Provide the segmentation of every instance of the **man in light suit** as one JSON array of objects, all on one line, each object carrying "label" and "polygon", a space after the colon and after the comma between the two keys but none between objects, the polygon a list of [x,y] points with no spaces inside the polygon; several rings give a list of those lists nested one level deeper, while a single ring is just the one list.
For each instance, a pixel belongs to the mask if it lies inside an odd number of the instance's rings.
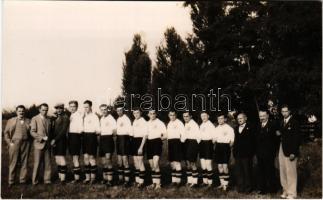
[{"label": "man in light suit", "polygon": [[44,164],[44,183],[46,184],[50,184],[51,182],[51,174],[50,151],[50,145],[49,143],[50,139],[51,125],[51,121],[49,117],[47,116],[48,110],[48,104],[44,103],[42,105],[41,103],[39,110],[40,114],[32,118],[31,123],[31,134],[34,139],[33,143],[34,149],[34,164],[33,168],[32,181],[33,185],[37,185],[38,184],[38,180],[39,170],[41,165]]},{"label": "man in light suit", "polygon": [[4,138],[9,148],[9,187],[13,185],[15,181],[15,176],[17,168],[17,163],[20,162],[21,164],[19,181],[22,184],[26,183],[27,168],[27,164],[29,155],[30,143],[30,134],[29,136],[30,128],[30,119],[25,117],[25,108],[23,105],[19,105],[16,109],[17,118],[16,116],[8,120],[4,132]]}]

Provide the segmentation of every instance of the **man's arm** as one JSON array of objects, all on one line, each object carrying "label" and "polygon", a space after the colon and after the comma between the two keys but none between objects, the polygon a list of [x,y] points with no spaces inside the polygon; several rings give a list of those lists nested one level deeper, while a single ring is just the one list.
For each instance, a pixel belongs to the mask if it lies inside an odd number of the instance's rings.
[{"label": "man's arm", "polygon": [[4,132],[4,138],[7,144],[10,145],[11,141],[11,135],[10,131],[12,124],[12,119],[9,119],[6,125]]},{"label": "man's arm", "polygon": [[39,142],[43,141],[42,140],[42,138],[37,132],[37,123],[35,118],[34,117],[31,121],[31,130],[30,132],[31,136]]}]

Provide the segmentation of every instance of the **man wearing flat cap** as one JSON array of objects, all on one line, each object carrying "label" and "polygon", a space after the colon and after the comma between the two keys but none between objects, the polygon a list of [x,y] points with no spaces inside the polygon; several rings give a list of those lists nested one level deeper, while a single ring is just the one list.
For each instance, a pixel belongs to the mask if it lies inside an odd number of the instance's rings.
[{"label": "man wearing flat cap", "polygon": [[64,110],[64,104],[62,103],[57,103],[54,108],[56,109],[56,118],[54,119],[53,128],[53,135],[52,139],[50,143],[53,149],[53,152],[55,157],[55,161],[57,165],[57,169],[60,181],[63,183],[65,182],[66,174],[67,170],[66,161],[65,156],[66,158],[67,140],[67,133],[69,125],[69,119],[65,113]]}]

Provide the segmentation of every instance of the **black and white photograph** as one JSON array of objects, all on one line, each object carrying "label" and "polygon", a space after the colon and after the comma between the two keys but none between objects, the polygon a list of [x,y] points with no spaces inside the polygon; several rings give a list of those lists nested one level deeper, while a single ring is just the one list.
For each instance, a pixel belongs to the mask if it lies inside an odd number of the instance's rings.
[{"label": "black and white photograph", "polygon": [[322,1],[171,1],[3,0],[1,4],[1,169],[1,199],[322,199]]}]

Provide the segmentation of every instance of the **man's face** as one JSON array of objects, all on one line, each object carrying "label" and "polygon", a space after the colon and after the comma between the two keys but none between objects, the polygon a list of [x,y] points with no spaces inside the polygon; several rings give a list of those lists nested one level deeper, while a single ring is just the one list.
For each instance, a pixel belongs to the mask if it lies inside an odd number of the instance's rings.
[{"label": "man's face", "polygon": [[175,112],[169,112],[168,116],[169,116],[170,121],[172,121],[176,120],[176,116]]},{"label": "man's face", "polygon": [[203,122],[204,122],[208,121],[209,117],[210,116],[206,113],[201,113],[201,118]]},{"label": "man's face", "polygon": [[282,114],[284,118],[288,118],[290,116],[290,112],[288,108],[285,107],[281,109],[281,114]]},{"label": "man's face", "polygon": [[122,108],[118,108],[117,111],[117,113],[119,117],[123,116],[124,112],[123,114],[123,109]]},{"label": "man's face", "polygon": [[43,116],[47,116],[48,111],[48,107],[44,106],[40,106],[42,107],[39,109],[40,114]]},{"label": "man's face", "polygon": [[269,117],[268,113],[263,111],[261,111],[260,110],[259,115],[260,122],[267,122]]},{"label": "man's face", "polygon": [[139,110],[135,110],[134,109],[133,114],[135,118],[135,119],[139,119],[141,116],[141,112]]},{"label": "man's face", "polygon": [[69,103],[69,110],[72,112],[70,113],[75,113],[77,111],[78,107],[75,103],[71,103],[70,105]]},{"label": "man's face", "polygon": [[240,125],[241,125],[245,123],[246,123],[247,117],[243,114],[239,114],[237,118],[239,126]]},{"label": "man's face", "polygon": [[100,110],[103,116],[107,116],[109,111],[108,112],[108,108],[106,106],[102,106],[101,108],[100,106]]},{"label": "man's face", "polygon": [[189,113],[183,113],[183,118],[186,123],[190,121],[191,119],[191,115],[190,117]]},{"label": "man's face", "polygon": [[90,105],[86,103],[85,105],[84,103],[84,112],[86,113],[90,113],[91,111],[91,106]]},{"label": "man's face", "polygon": [[21,108],[18,108],[16,112],[18,118],[23,118],[25,114],[25,109]]},{"label": "man's face", "polygon": [[219,125],[223,125],[225,122],[225,117],[223,115],[218,117],[217,116],[217,120]]},{"label": "man's face", "polygon": [[60,107],[58,108],[56,108],[56,112],[59,116],[60,115],[63,113],[64,109]]},{"label": "man's face", "polygon": [[156,111],[152,110],[153,111],[149,111],[148,115],[150,119],[151,120],[155,120],[156,118]]}]

